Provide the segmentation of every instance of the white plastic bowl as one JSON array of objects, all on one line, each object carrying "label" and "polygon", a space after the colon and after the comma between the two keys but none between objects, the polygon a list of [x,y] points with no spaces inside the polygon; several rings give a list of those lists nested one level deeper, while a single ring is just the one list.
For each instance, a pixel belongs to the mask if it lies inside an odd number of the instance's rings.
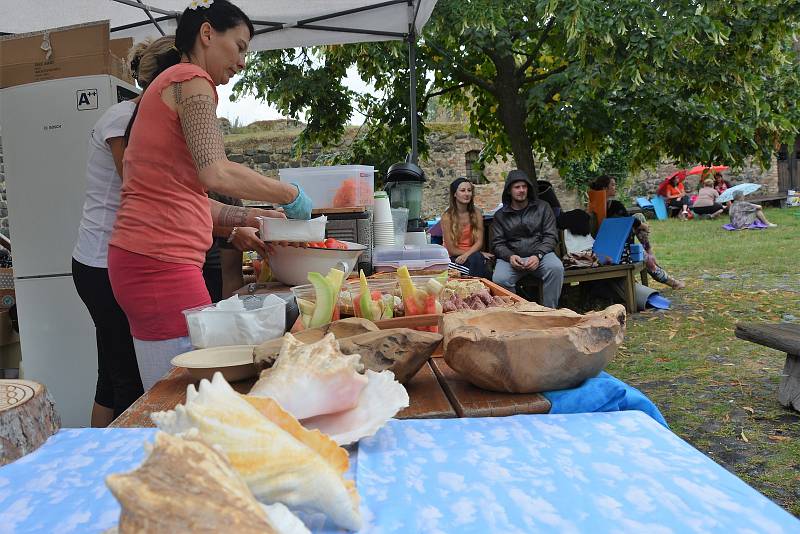
[{"label": "white plastic bowl", "polygon": [[269,254],[269,263],[274,279],[290,286],[308,284],[308,272],[318,272],[324,276],[332,268],[342,269],[346,276],[354,269],[361,254],[367,248],[363,244],[341,241],[348,246],[348,250],[313,248],[307,248],[273,245],[273,252]]}]

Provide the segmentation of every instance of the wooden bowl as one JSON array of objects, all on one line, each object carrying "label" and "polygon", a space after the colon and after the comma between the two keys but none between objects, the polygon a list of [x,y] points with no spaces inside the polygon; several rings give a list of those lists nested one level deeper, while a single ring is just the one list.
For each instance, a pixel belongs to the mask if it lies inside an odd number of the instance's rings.
[{"label": "wooden bowl", "polygon": [[207,379],[211,380],[214,373],[218,371],[222,373],[227,382],[233,382],[246,379],[255,376],[257,372],[253,359],[254,345],[236,345],[199,349],[178,355],[171,360],[172,366],[186,368],[195,380]]},{"label": "wooden bowl", "polygon": [[475,386],[492,391],[516,393],[532,393],[576,387],[588,378],[597,375],[609,362],[624,338],[626,312],[622,305],[614,305],[602,311],[581,315],[567,309],[554,310],[525,302],[512,308],[490,308],[485,310],[445,313],[440,320],[440,331],[444,336],[444,357],[448,365]]}]

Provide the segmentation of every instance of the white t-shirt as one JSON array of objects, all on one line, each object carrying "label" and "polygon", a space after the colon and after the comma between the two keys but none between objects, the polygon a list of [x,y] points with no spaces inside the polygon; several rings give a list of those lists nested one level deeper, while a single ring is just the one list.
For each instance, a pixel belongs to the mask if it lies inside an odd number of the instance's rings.
[{"label": "white t-shirt", "polygon": [[82,218],[79,227],[78,237],[73,253],[73,258],[84,265],[101,268],[107,268],[108,245],[120,203],[121,186],[122,178],[118,175],[108,140],[117,137],[123,137],[127,126],[135,108],[135,102],[123,101],[110,107],[97,122],[90,134],[87,163],[87,186]]}]

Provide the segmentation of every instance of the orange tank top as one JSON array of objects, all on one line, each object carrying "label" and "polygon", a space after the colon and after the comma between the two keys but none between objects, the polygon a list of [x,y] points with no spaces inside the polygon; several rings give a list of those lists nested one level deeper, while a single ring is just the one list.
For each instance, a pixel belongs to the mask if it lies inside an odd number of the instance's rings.
[{"label": "orange tank top", "polygon": [[463,226],[461,233],[458,239],[457,247],[463,250],[468,249],[473,246],[474,243],[472,233],[472,228],[471,223]]},{"label": "orange tank top", "polygon": [[151,83],[141,100],[124,158],[121,201],[110,244],[123,249],[162,261],[203,266],[205,254],[212,241],[212,221],[206,190],[199,179],[192,156],[187,147],[178,115],[161,100],[161,92],[173,83],[200,77],[208,80],[214,90],[215,102],[217,97],[213,81],[203,69],[191,63],[181,63],[166,70]]}]

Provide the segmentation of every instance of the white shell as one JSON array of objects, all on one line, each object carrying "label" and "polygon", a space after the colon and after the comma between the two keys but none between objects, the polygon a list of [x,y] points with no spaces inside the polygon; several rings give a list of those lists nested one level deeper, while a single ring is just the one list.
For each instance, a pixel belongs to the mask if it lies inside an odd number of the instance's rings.
[{"label": "white shell", "polygon": [[359,355],[343,355],[333,334],[328,334],[321,340],[314,343],[304,344],[298,341],[290,334],[286,334],[280,353],[272,367],[262,371],[260,379],[255,383],[248,395],[273,398],[287,411],[300,420],[324,414],[329,414],[349,410],[357,405],[360,394],[367,384],[367,378],[357,372],[362,368]]},{"label": "white shell", "polygon": [[290,507],[322,512],[340,527],[358,531],[361,525],[358,496],[354,483],[343,478],[348,465],[348,454],[323,434],[306,430],[289,415],[281,410],[275,423],[233,390],[220,373],[216,373],[211,381],[201,380],[198,392],[191,384],[187,389],[187,401],[173,410],[151,414],[152,421],[162,430],[172,434],[181,434],[195,428],[199,436],[209,443],[220,447],[256,497],[268,503],[282,502]]},{"label": "white shell", "polygon": [[368,384],[359,397],[358,405],[353,409],[343,412],[319,416],[303,420],[303,425],[308,428],[317,429],[328,435],[340,445],[346,445],[375,434],[390,419],[400,411],[409,405],[409,397],[404,386],[394,379],[394,374],[390,371],[375,372],[367,369]]}]

